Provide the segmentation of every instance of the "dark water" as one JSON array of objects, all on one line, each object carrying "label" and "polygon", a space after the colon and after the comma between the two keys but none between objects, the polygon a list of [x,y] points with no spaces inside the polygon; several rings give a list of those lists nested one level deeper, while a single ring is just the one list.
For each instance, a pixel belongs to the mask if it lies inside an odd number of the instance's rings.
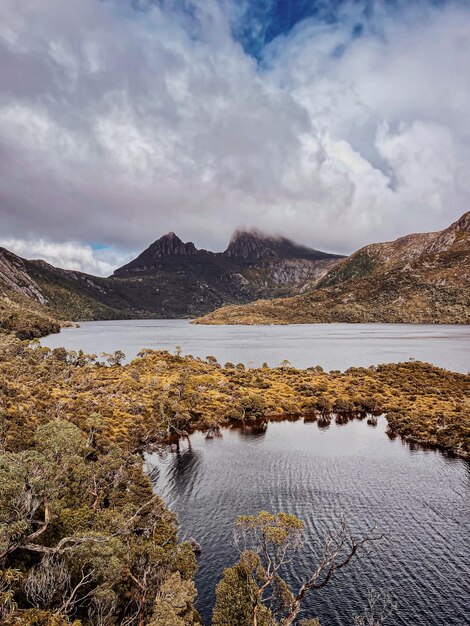
[{"label": "dark water", "polygon": [[262,509],[294,513],[306,523],[306,549],[288,571],[290,582],[301,581],[315,566],[322,539],[328,529],[334,529],[342,513],[358,534],[374,522],[385,535],[381,543],[334,578],[328,587],[310,597],[304,617],[318,615],[324,626],[353,625],[352,617],[364,607],[369,586],[390,590],[398,603],[398,612],[386,623],[392,626],[464,626],[470,624],[470,465],[462,460],[448,458],[436,451],[409,448],[398,439],[390,440],[385,434],[385,418],[380,418],[376,429],[356,420],[342,426],[333,423],[326,431],[313,424],[283,422],[269,424],[266,430],[224,430],[221,439],[207,440],[198,432],[191,437],[191,448],[167,455],[164,460],[153,454],[149,459],[160,471],[155,487],[179,517],[183,535],[195,537],[202,545],[197,578],[200,610],[208,626],[214,599],[214,589],[224,567],[234,562],[236,554],[231,544],[231,528],[236,515],[255,513]]},{"label": "dark water", "polygon": [[214,355],[223,365],[226,361],[241,362],[248,366],[259,366],[265,361],[271,366],[278,366],[283,359],[288,359],[292,365],[299,368],[320,365],[327,370],[337,369],[342,370],[352,366],[367,366],[380,363],[404,361],[413,358],[426,361],[451,370],[465,372],[470,371],[470,326],[413,325],[399,324],[324,324],[277,326],[206,326],[192,325],[186,320],[125,320],[127,321],[84,322],[79,329],[64,329],[60,334],[48,336],[42,340],[43,345],[53,347],[62,346],[75,350],[82,349],[89,353],[111,352],[121,348],[130,360],[143,348],[174,350],[178,344],[184,353],[204,358],[208,355]]}]

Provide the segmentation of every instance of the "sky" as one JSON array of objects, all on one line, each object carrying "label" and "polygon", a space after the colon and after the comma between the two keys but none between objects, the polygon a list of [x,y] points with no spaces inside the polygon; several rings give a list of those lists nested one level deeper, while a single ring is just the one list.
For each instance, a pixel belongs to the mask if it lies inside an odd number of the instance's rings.
[{"label": "sky", "polygon": [[106,276],[169,230],[186,240],[213,251],[224,250],[234,229],[256,227],[270,234],[280,234],[319,249],[347,254],[371,242],[389,240],[408,233],[443,229],[470,208],[470,1],[464,0],[0,0],[0,244],[27,258],[43,258],[54,264]]}]

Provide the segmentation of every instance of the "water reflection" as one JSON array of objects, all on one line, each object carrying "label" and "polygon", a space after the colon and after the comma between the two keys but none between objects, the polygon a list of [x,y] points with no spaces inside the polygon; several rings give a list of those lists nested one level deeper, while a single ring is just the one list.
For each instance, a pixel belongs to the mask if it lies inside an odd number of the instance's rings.
[{"label": "water reflection", "polygon": [[327,414],[323,415],[319,415],[316,422],[319,429],[323,430],[327,430],[329,427],[331,423],[332,418],[330,414]]},{"label": "water reflection", "polygon": [[260,420],[261,421],[255,421],[250,423],[246,423],[242,425],[233,426],[231,430],[235,431],[241,439],[254,440],[258,439],[263,438],[267,431],[268,427],[268,422]]},{"label": "water reflection", "polygon": [[339,413],[335,415],[335,424],[339,426],[345,425],[349,422],[352,417],[350,414],[343,414]]},{"label": "water reflection", "polygon": [[[164,471],[165,479],[167,490],[172,493],[172,498],[177,498],[191,493],[198,481],[199,475],[199,469],[203,459],[203,454],[200,450],[194,449],[192,445],[182,442],[164,461],[161,454],[156,462],[152,459],[154,464],[161,472]],[[157,474],[154,472],[153,477]]]}]

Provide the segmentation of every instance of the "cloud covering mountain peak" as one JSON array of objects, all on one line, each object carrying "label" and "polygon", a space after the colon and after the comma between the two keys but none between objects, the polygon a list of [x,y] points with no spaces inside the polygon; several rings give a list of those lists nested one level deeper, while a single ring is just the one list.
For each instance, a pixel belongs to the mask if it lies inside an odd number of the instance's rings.
[{"label": "cloud covering mountain peak", "polygon": [[[469,203],[470,132],[468,122],[470,83],[470,8],[467,2],[372,3],[343,2],[333,21],[313,13],[266,42],[254,57],[236,34],[235,21],[243,12],[244,3],[189,1],[185,3],[159,2],[132,3],[122,0],[63,2],[59,0],[4,0],[0,8],[0,70],[3,76],[0,97],[0,225],[4,238],[21,244],[43,240],[52,248],[73,242],[97,255],[91,243],[96,241],[124,258],[147,243],[149,232],[174,230],[200,247],[221,250],[233,229],[250,222],[269,232],[279,232],[312,247],[346,253],[366,243],[409,232],[440,229],[463,212]],[[98,265],[87,260],[80,269]]]}]

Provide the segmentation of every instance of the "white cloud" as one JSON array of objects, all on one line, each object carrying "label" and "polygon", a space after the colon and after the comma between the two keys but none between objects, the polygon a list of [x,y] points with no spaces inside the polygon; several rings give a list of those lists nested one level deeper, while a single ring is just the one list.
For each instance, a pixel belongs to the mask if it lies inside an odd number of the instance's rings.
[{"label": "white cloud", "polygon": [[57,267],[80,271],[101,276],[108,276],[119,266],[124,264],[133,258],[133,254],[125,254],[109,248],[95,249],[91,246],[76,242],[54,243],[46,240],[38,239],[30,241],[12,238],[0,239],[0,246],[4,247],[22,257],[29,259],[42,259]]},{"label": "white cloud", "polygon": [[[55,263],[103,274],[121,259],[105,258],[85,243],[59,243],[101,241],[116,251],[141,248],[171,229],[205,247],[224,249],[231,231],[241,223],[283,233],[320,248],[348,252],[363,244],[410,232],[444,227],[469,207],[470,128],[467,120],[470,102],[470,10],[465,3],[453,2],[437,9],[420,2],[399,12],[387,12],[378,2],[373,16],[365,20],[357,2],[345,6],[340,23],[324,26],[310,19],[266,48],[262,70],[231,36],[226,4],[197,0],[192,15],[152,5],[142,12],[132,11],[124,0],[65,2],[61,0],[3,0],[0,9],[0,68],[3,78],[0,90],[0,228],[5,239],[24,243],[29,252],[37,240],[37,254]],[[354,39],[351,34],[358,21],[363,21],[363,35]]]}]

